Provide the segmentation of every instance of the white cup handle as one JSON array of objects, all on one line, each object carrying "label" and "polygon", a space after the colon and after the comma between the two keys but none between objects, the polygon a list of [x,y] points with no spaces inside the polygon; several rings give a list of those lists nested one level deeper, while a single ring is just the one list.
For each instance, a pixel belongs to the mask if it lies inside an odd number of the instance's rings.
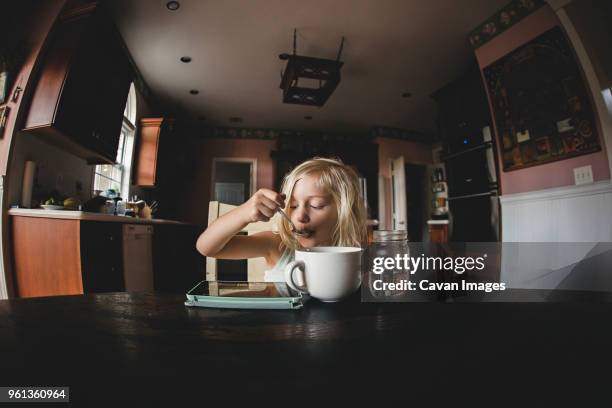
[{"label": "white cup handle", "polygon": [[296,268],[302,275],[302,281],[304,281],[304,270],[303,270],[305,266],[304,262],[300,260],[290,262],[285,269],[285,280],[288,286],[297,291],[304,293],[308,293],[306,286],[301,286],[297,284],[294,280],[294,273],[293,273]]}]

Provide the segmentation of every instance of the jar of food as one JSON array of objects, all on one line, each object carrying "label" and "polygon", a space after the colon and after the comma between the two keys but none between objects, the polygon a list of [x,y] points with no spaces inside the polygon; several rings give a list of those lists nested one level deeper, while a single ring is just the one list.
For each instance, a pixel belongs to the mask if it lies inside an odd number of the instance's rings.
[{"label": "jar of food", "polygon": [[363,280],[369,284],[369,290],[371,295],[378,298],[383,297],[387,297],[400,296],[405,294],[407,290],[407,285],[410,275],[409,269],[406,269],[406,264],[405,260],[410,256],[409,251],[407,231],[403,230],[377,230],[373,232],[373,241],[368,248],[366,258],[366,270],[368,274],[368,279]]},{"label": "jar of food", "polygon": [[113,215],[115,210],[115,203],[114,201],[109,199],[110,200],[106,200],[105,205],[104,203],[103,213],[111,215]]}]

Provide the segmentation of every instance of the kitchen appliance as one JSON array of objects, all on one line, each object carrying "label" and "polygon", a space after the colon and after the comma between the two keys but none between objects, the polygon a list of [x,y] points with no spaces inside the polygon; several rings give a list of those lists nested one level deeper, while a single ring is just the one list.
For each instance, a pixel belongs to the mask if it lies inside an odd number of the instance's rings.
[{"label": "kitchen appliance", "polygon": [[123,263],[125,290],[129,292],[154,291],[152,241],[153,229],[152,225],[123,224]]},{"label": "kitchen appliance", "polygon": [[450,228],[451,233],[450,240],[457,242],[486,242],[499,240],[499,214],[498,187],[494,159],[493,144],[490,133],[490,129],[487,125],[477,139],[481,143],[462,148],[457,144],[449,144],[450,148],[459,149],[453,151],[442,158],[446,165],[448,181],[448,197],[451,223]]}]

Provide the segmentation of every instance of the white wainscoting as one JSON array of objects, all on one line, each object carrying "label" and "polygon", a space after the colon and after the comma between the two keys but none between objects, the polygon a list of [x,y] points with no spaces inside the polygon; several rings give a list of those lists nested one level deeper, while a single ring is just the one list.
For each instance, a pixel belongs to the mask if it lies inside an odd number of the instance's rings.
[{"label": "white wainscoting", "polygon": [[609,180],[591,184],[558,188],[540,191],[500,196],[502,219],[502,241],[507,243],[503,245],[500,280],[506,283],[508,288],[535,289],[561,289],[603,291],[612,291],[612,278],[609,272],[609,263],[612,239],[612,185]]},{"label": "white wainscoting", "polygon": [[564,187],[539,191],[500,196],[502,219],[502,242],[612,242],[612,185],[609,180],[585,185]]}]

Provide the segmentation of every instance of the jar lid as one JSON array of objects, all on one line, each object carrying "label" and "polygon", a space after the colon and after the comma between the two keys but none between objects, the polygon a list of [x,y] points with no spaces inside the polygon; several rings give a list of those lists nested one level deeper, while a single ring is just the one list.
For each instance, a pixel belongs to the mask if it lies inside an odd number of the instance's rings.
[{"label": "jar lid", "polygon": [[407,241],[408,235],[406,230],[373,230],[373,238],[375,242],[401,241]]}]

